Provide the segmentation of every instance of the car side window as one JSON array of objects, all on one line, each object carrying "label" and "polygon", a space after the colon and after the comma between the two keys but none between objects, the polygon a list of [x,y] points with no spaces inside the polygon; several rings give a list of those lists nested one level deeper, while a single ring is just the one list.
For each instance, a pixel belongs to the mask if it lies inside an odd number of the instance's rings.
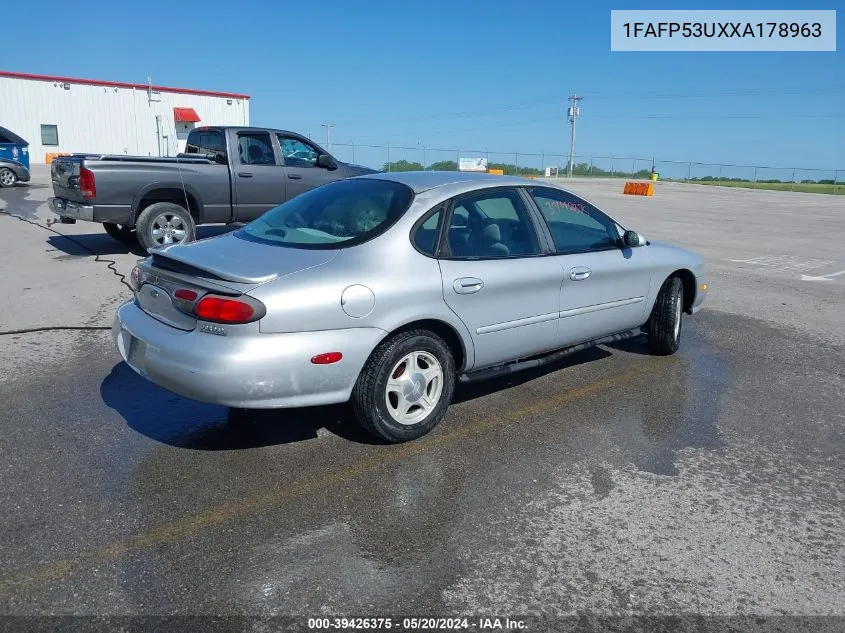
[{"label": "car side window", "polygon": [[313,147],[299,139],[279,134],[277,134],[285,166],[294,167],[316,167],[317,158],[319,154]]},{"label": "car side window", "polygon": [[437,241],[444,212],[443,207],[441,207],[416,228],[413,238],[413,242],[417,249],[429,255],[434,255],[437,248]]},{"label": "car side window", "polygon": [[537,255],[541,252],[538,238],[530,217],[517,191],[497,189],[461,198],[457,200],[449,221],[448,232],[448,255],[453,258],[462,259],[486,259]]},{"label": "car side window", "polygon": [[556,252],[560,254],[577,253],[618,248],[619,232],[615,224],[591,205],[578,197],[568,192],[553,189],[535,188],[530,192],[548,226],[555,245]]},{"label": "car side window", "polygon": [[276,161],[269,133],[238,133],[238,139],[239,159],[241,164],[248,165],[275,165]]}]

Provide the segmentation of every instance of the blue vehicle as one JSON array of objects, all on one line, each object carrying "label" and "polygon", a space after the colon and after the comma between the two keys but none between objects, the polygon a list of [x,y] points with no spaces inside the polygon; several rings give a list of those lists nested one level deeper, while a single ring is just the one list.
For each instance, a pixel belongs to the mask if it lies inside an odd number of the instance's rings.
[{"label": "blue vehicle", "polygon": [[30,178],[30,170],[29,143],[19,136],[0,125],[0,187],[11,187],[19,182],[28,182]]}]

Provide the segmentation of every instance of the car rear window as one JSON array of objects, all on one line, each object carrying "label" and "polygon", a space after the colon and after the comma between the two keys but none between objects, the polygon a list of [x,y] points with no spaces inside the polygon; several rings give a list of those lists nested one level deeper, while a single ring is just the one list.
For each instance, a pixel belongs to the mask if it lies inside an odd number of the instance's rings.
[{"label": "car rear window", "polygon": [[242,238],[280,246],[317,249],[338,248],[363,243],[383,232],[406,212],[413,199],[412,189],[399,183],[374,179],[355,179],[338,181],[321,186],[301,194],[270,210],[238,231],[236,235]]}]

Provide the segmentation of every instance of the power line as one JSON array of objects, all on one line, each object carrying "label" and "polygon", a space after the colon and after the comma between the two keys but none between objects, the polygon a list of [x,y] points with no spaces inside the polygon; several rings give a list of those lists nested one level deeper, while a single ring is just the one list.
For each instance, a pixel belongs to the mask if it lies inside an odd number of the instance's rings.
[{"label": "power line", "polygon": [[[772,94],[781,95],[800,95],[839,93],[845,92],[845,86],[822,87],[816,86],[792,86],[781,88],[746,88],[655,93],[619,92],[615,93],[587,92],[581,94],[593,100],[635,100],[646,99],[650,100],[699,99],[762,96]],[[566,103],[568,99],[557,96],[553,98],[548,97],[537,100],[525,101],[457,112],[426,115],[388,120],[377,118],[350,120],[342,124],[346,127],[364,127],[372,125],[393,125],[432,122],[448,119],[455,119],[510,111],[519,109]]]}]

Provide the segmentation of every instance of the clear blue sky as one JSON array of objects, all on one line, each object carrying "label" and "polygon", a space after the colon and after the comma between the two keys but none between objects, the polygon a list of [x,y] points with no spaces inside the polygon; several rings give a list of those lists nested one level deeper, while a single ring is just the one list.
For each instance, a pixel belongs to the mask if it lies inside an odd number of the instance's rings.
[{"label": "clear blue sky", "polygon": [[[334,143],[410,145],[429,147],[428,161],[455,156],[431,153],[433,147],[510,152],[556,153],[569,152],[569,127],[565,119],[566,97],[573,92],[584,95],[575,153],[770,165],[845,169],[845,29],[841,29],[837,53],[623,53],[610,51],[610,8],[634,8],[631,3],[478,0],[258,2],[145,2],[7,3],[2,21],[19,27],[21,46],[5,46],[0,64],[5,70],[140,82],[151,76],[153,83],[251,94],[251,123],[297,130],[325,142],[324,122],[331,122]],[[840,27],[845,9],[840,0],[819,0],[811,5],[775,1],[695,3],[657,0],[640,3],[641,8],[839,9]]]}]

